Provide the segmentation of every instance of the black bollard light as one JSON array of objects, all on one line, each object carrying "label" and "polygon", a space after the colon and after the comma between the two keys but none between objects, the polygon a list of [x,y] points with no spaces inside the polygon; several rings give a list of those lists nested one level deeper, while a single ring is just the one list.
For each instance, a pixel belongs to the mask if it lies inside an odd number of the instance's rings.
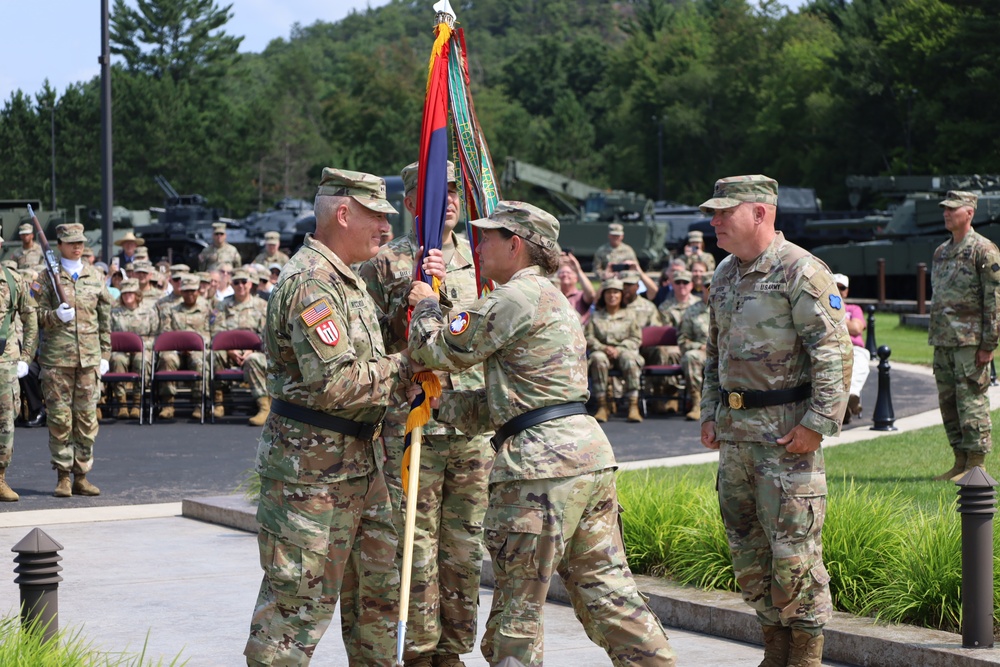
[{"label": "black bollard light", "polygon": [[57,574],[63,569],[57,563],[63,559],[57,553],[64,547],[39,528],[35,528],[10,550],[18,554],[13,560],[17,564],[13,571],[19,575],[13,581],[20,586],[21,617],[22,627],[42,630],[45,643],[54,638],[58,631],[58,584],[63,578]]},{"label": "black bollard light", "polygon": [[962,647],[967,648],[990,648],[994,647],[993,590],[993,516],[996,512],[996,494],[994,489],[999,483],[977,465],[958,481],[958,511],[961,515],[962,545]]},{"label": "black bollard light", "polygon": [[873,425],[870,430],[885,431],[894,431],[898,429],[894,426],[894,414],[892,403],[890,385],[890,366],[888,360],[892,349],[884,345],[878,348],[878,356],[880,360],[878,366],[878,390],[875,408],[873,414]]},{"label": "black bollard light", "polygon": [[867,332],[865,348],[869,353],[872,360],[876,359],[877,355],[877,349],[875,329],[875,315],[876,307],[870,304],[867,308],[868,315],[867,320]]}]

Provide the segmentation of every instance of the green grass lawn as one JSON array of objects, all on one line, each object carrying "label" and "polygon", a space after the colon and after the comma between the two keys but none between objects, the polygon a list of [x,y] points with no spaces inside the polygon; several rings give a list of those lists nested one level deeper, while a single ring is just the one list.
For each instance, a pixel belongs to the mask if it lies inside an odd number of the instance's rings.
[{"label": "green grass lawn", "polygon": [[876,342],[878,346],[888,345],[891,351],[890,362],[895,361],[916,364],[931,365],[933,356],[933,349],[928,344],[928,333],[926,329],[910,326],[901,326],[899,322],[899,315],[894,313],[877,313],[875,314],[876,322]]}]

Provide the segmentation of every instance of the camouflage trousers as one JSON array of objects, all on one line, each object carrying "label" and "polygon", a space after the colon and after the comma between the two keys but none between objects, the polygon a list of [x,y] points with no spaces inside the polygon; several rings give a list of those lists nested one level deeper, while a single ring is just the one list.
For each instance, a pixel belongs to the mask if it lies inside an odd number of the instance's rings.
[{"label": "camouflage trousers", "polygon": [[575,612],[591,640],[606,650],[614,666],[646,666],[673,667],[677,662],[659,619],[648,607],[629,570],[618,521],[618,505],[613,468],[595,472],[566,478],[510,481],[491,484],[486,520],[486,544],[490,553],[496,582],[492,606],[481,647],[484,658],[493,666],[506,657],[513,657],[528,667],[537,667],[543,664],[543,610],[552,577],[557,572],[564,581]]},{"label": "camouflage trousers", "polygon": [[[110,362],[110,371],[114,373],[123,373],[127,372],[138,373],[143,373],[148,382],[152,369],[152,362],[151,355],[146,356],[144,369],[143,365],[143,355],[139,353],[112,352]],[[126,404],[126,382],[115,382],[113,386],[115,400],[121,405]],[[137,398],[140,390],[139,382],[133,388],[134,394]]]},{"label": "camouflage trousers", "polygon": [[826,511],[826,479],[822,449],[806,454],[791,454],[783,447],[771,444],[722,441],[717,486],[721,511],[732,556],[735,576],[747,604],[756,610],[759,622],[763,625],[821,628],[832,617],[832,602],[828,584],[830,579],[822,559],[821,533]]},{"label": "camouflage trousers", "polygon": [[47,413],[50,455],[53,467],[58,470],[86,473],[92,469],[94,443],[98,432],[97,407],[100,391],[97,367],[55,367],[43,366],[40,377]]},{"label": "camouflage trousers", "polygon": [[[682,356],[679,346],[653,346],[640,349],[644,362],[651,365],[671,365],[681,363]],[[683,377],[677,376],[665,376],[651,379],[653,392],[659,394],[674,394],[681,386]]]},{"label": "camouflage trousers", "polygon": [[256,399],[267,395],[266,382],[266,358],[263,352],[251,352],[244,360],[241,367],[224,352],[215,352],[214,363],[215,368],[233,369],[239,367],[244,371],[244,378],[250,388],[252,397]]},{"label": "camouflage trousers", "polygon": [[351,666],[394,667],[400,580],[393,560],[398,542],[391,522],[389,498],[381,469],[364,476],[324,485],[293,484],[261,477],[261,494],[257,512],[260,560],[264,575],[253,616],[250,635],[244,652],[249,666],[268,665],[287,667],[308,665],[316,646],[328,627],[339,599],[343,637]]},{"label": "camouflage trousers", "polygon": [[618,348],[619,352],[617,359],[612,362],[604,351],[595,351],[590,354],[588,359],[589,373],[591,380],[594,394],[600,396],[605,395],[607,391],[609,371],[612,366],[620,370],[624,379],[626,392],[637,392],[640,387],[640,378],[643,361],[639,354],[622,348]]},{"label": "camouflage trousers", "polygon": [[977,366],[975,361],[977,348],[973,346],[960,347],[934,347],[933,370],[939,396],[939,405],[947,437],[952,448],[963,451],[989,453],[992,443],[988,395],[990,365]]},{"label": "camouflage trousers", "polygon": [[[426,435],[421,446],[420,476],[414,537],[413,566],[404,658],[409,659],[423,655],[468,653],[473,650],[477,632],[478,602],[483,552],[483,519],[486,511],[488,480],[493,458],[487,439],[482,435],[471,439],[463,435]],[[386,437],[387,455],[386,478],[393,509],[393,523],[400,538],[397,553],[397,567],[401,565],[405,515],[405,505],[400,478],[403,450],[403,438]]]},{"label": "camouflage trousers", "polygon": [[[208,368],[203,362],[202,354],[198,352],[165,352],[158,355],[157,362],[157,370],[162,371],[190,370],[201,372],[207,381]],[[174,397],[177,393],[176,383],[172,382],[160,383],[160,396]],[[190,383],[194,394],[196,398],[201,396],[202,386],[196,383]]]},{"label": "camouflage trousers", "polygon": [[690,350],[684,353],[680,360],[680,364],[682,368],[684,377],[686,380],[689,392],[692,387],[701,387],[703,381],[706,358],[706,352],[702,350]]},{"label": "camouflage trousers", "polygon": [[20,409],[20,388],[16,371],[16,363],[2,362],[0,366],[0,470],[4,469],[9,466],[12,458],[14,434],[14,420]]}]

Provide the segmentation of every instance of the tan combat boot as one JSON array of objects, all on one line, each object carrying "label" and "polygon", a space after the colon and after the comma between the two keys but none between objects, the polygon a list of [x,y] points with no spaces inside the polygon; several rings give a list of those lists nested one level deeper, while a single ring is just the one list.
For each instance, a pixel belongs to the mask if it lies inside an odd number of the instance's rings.
[{"label": "tan combat boot", "polygon": [[72,497],[72,491],[69,471],[57,470],[58,481],[54,493],[54,497]]},{"label": "tan combat boot", "polygon": [[691,388],[691,398],[692,406],[690,411],[685,415],[685,419],[689,421],[700,421],[701,415],[700,403],[702,396],[700,387]]},{"label": "tan combat boot", "polygon": [[204,402],[204,397],[193,396],[192,398],[195,403],[195,406],[192,411],[191,416],[192,419],[202,419],[202,406]]},{"label": "tan combat boot", "polygon": [[162,419],[171,419],[175,417],[174,401],[174,397],[169,397],[163,401],[163,405],[160,410],[158,417]]},{"label": "tan combat boot", "polygon": [[629,398],[629,409],[627,417],[627,421],[633,423],[641,423],[643,420],[639,407],[639,399],[636,395]]},{"label": "tan combat boot", "polygon": [[594,416],[595,420],[601,423],[604,423],[608,421],[608,405],[607,398],[603,396],[597,397],[598,409]]},{"label": "tan combat boot", "polygon": [[142,399],[140,390],[137,387],[132,395],[132,406],[129,410],[129,417],[132,419],[139,419],[141,416],[141,409]]},{"label": "tan combat boot", "polygon": [[249,424],[255,426],[263,426],[268,418],[271,404],[271,398],[268,396],[264,396],[257,399],[258,409],[259,407],[258,413],[249,418]]},{"label": "tan combat boot", "polygon": [[19,496],[7,483],[5,479],[5,474],[6,468],[0,468],[0,502],[14,502],[19,500]]},{"label": "tan combat boot", "polygon": [[83,496],[96,496],[100,495],[100,490],[86,479],[86,473],[75,473],[72,488],[73,494]]},{"label": "tan combat boot", "polygon": [[967,452],[965,464],[963,470],[955,474],[954,476],[950,478],[952,482],[957,482],[975,467],[983,467],[985,472],[984,462],[986,454],[982,452]]},{"label": "tan combat boot", "polygon": [[936,481],[941,481],[950,480],[957,474],[962,474],[964,473],[967,456],[967,452],[961,450],[953,449],[955,460],[953,467],[944,473],[933,478]]},{"label": "tan combat boot", "polygon": [[123,404],[117,410],[115,418],[119,420],[129,419],[129,411],[127,407]]},{"label": "tan combat boot", "polygon": [[764,637],[764,659],[758,667],[785,667],[788,660],[791,636],[791,629],[786,627],[765,625],[761,627]]},{"label": "tan combat boot", "polygon": [[786,667],[821,667],[824,635],[813,636],[806,632],[792,628],[789,645],[789,654]]},{"label": "tan combat boot", "polygon": [[224,399],[223,391],[217,389],[214,393],[214,398],[213,417],[218,418],[222,417],[226,414],[222,403]]}]

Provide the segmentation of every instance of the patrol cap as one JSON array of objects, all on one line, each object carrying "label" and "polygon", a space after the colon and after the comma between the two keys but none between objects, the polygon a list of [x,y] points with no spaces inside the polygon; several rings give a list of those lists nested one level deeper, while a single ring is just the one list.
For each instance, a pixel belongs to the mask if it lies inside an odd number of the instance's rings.
[{"label": "patrol cap", "polygon": [[697,230],[693,230],[688,233],[687,237],[689,242],[703,242],[703,233]]},{"label": "patrol cap", "polygon": [[836,285],[841,286],[848,288],[849,286],[849,279],[846,275],[838,273],[833,275],[833,278]]},{"label": "patrol cap", "polygon": [[723,178],[716,181],[714,190],[713,197],[699,206],[702,213],[708,214],[716,210],[733,208],[745,202],[766,204],[776,206],[778,197],[778,185],[777,181],[766,176],[757,174]]},{"label": "patrol cap", "polygon": [[148,259],[148,249],[140,246],[136,249],[135,254],[135,258],[143,258]]},{"label": "patrol cap", "polygon": [[624,235],[624,228],[622,224],[618,223],[612,223],[609,225],[608,232],[609,235]]},{"label": "patrol cap", "polygon": [[191,274],[185,274],[182,276],[181,291],[190,291],[192,290],[197,291],[200,287],[200,281],[197,275]]},{"label": "patrol cap", "polygon": [[32,224],[28,223],[25,223],[18,226],[18,235],[26,235],[34,233],[34,228]]},{"label": "patrol cap", "polygon": [[638,284],[640,279],[638,273],[634,271],[623,272],[620,277],[623,284]]},{"label": "patrol cap", "polygon": [[387,201],[385,182],[382,178],[366,173],[325,167],[323,171],[317,194],[329,196],[351,197],[361,205],[377,213],[394,214],[399,212]]},{"label": "patrol cap", "polygon": [[172,276],[175,274],[179,274],[190,273],[191,271],[190,267],[185,264],[174,264],[169,267]]},{"label": "patrol cap", "polygon": [[603,281],[601,286],[601,290],[602,294],[605,290],[612,289],[623,291],[623,281],[617,278],[608,278]]},{"label": "patrol cap", "polygon": [[264,234],[265,243],[273,243],[275,244],[280,243],[280,236],[279,232],[275,231],[269,231]]},{"label": "patrol cap", "polygon": [[207,272],[197,272],[195,275],[199,278],[199,282],[202,283],[210,284],[212,279],[211,280],[211,275]]},{"label": "patrol cap", "polygon": [[547,249],[553,249],[557,247],[560,223],[554,216],[539,208],[525,201],[499,201],[493,212],[486,218],[475,220],[470,223],[474,226],[485,229],[505,228],[520,237]]},{"label": "patrol cap", "polygon": [[10,269],[16,270],[17,268],[17,262],[13,260],[5,260],[2,262],[2,266],[3,266]]},{"label": "patrol cap", "polygon": [[242,268],[235,269],[232,274],[232,280],[234,281],[238,279],[241,279],[249,281],[250,277],[249,273],[246,269]]},{"label": "patrol cap", "polygon": [[[400,174],[404,185],[404,194],[408,194],[409,192],[417,187],[419,162],[414,162],[404,167]],[[447,162],[447,183],[457,183],[457,178],[455,164],[449,160]]]},{"label": "patrol cap", "polygon": [[59,225],[56,229],[58,241],[67,243],[86,242],[86,238],[83,225],[79,223],[65,223]]},{"label": "patrol cap", "polygon": [[129,293],[139,293],[140,289],[138,281],[135,279],[126,279],[120,284],[119,289],[122,294]]},{"label": "patrol cap", "polygon": [[221,233],[219,232],[225,233],[227,230],[226,224],[223,222],[217,222],[212,224],[213,233]]},{"label": "patrol cap", "polygon": [[278,263],[271,263],[268,268],[268,272],[272,272],[276,269],[280,272],[282,268],[282,265]]},{"label": "patrol cap", "polygon": [[678,269],[673,272],[673,282],[685,282],[692,283],[693,277],[690,271],[686,269]]},{"label": "patrol cap", "polygon": [[152,264],[150,262],[143,260],[138,260],[132,263],[132,268],[133,272],[150,273],[154,271]]},{"label": "patrol cap", "polygon": [[[93,249],[89,246],[85,245],[83,249],[82,256],[83,257],[90,257],[94,256],[94,254]],[[85,236],[84,238],[84,242],[86,240]]]},{"label": "patrol cap", "polygon": [[121,238],[115,241],[114,245],[121,247],[126,242],[130,241],[135,242],[137,246],[141,246],[145,244],[144,239],[138,237],[131,231],[129,231]]},{"label": "patrol cap", "polygon": [[978,195],[972,192],[951,190],[946,193],[946,198],[939,203],[939,207],[958,208],[965,206],[971,206],[975,211],[978,201]]},{"label": "patrol cap", "polygon": [[105,262],[98,261],[93,264],[95,268],[99,269],[106,275],[108,274],[109,268]]}]

